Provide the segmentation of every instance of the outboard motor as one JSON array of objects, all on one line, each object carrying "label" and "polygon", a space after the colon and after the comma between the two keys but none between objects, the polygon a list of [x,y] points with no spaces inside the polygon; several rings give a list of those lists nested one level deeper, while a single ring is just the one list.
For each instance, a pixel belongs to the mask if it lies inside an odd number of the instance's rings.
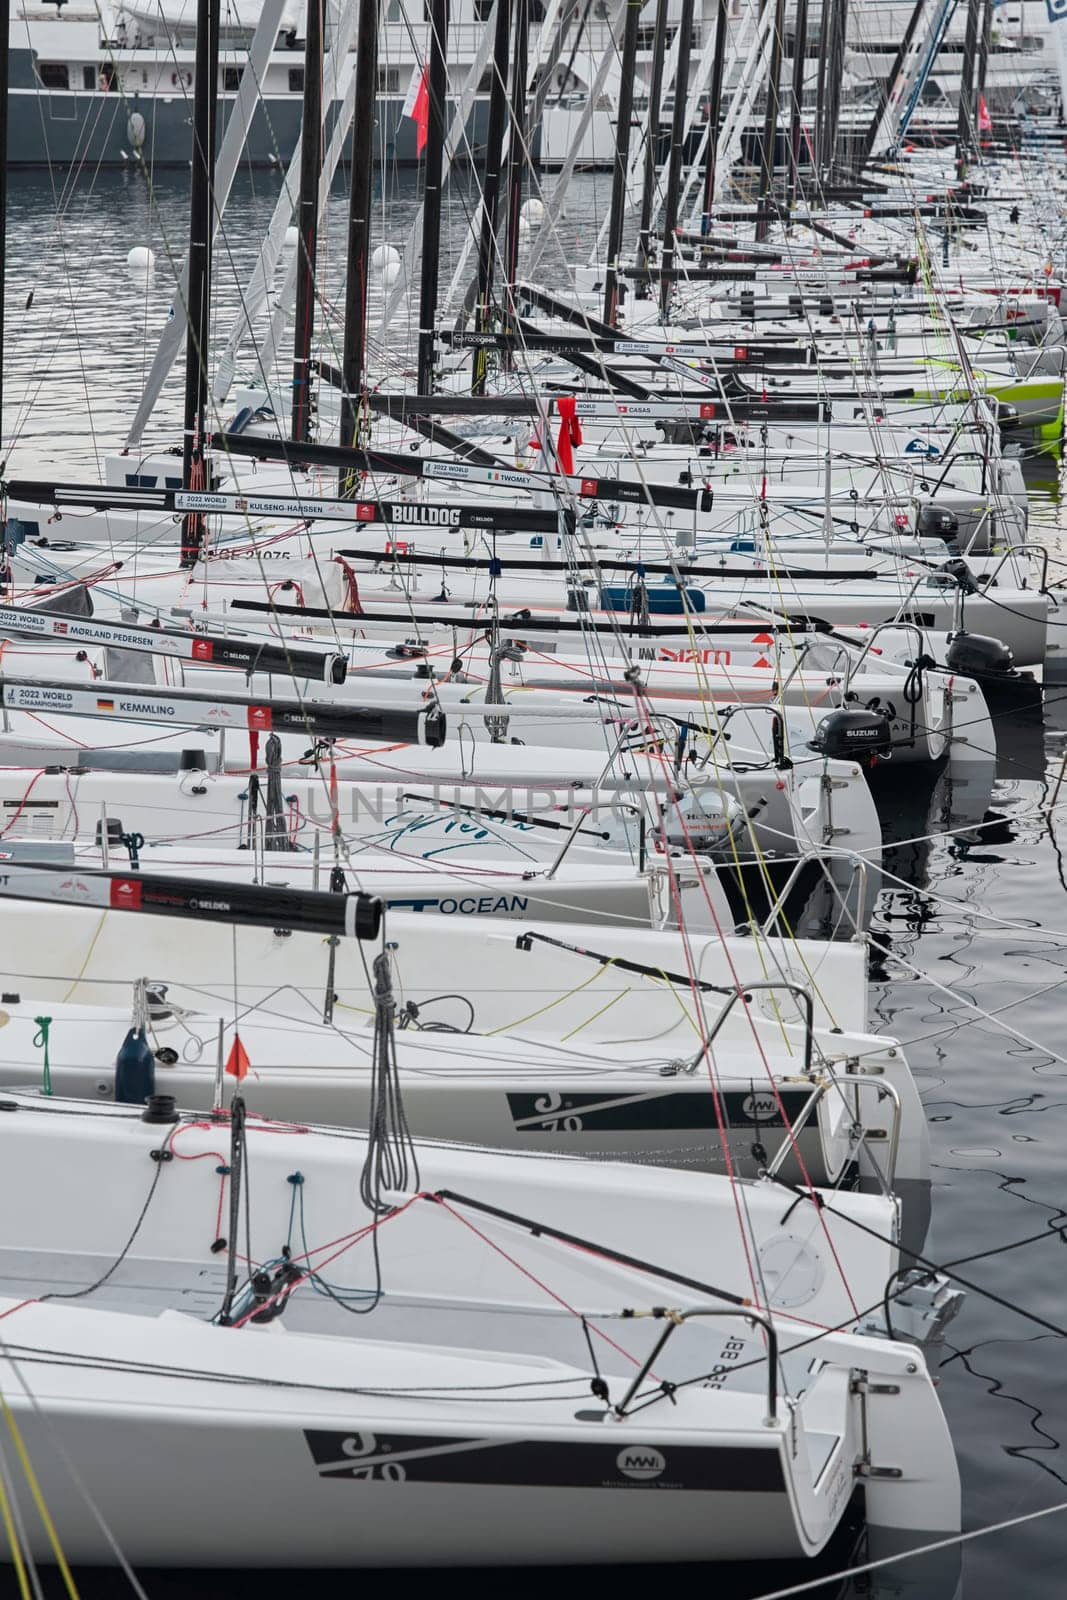
[{"label": "outboard motor", "polygon": [[935,578],[941,577],[944,581],[956,583],[964,596],[980,594],[981,590],[969,565],[963,557],[954,557],[943,562],[934,575]]},{"label": "outboard motor", "polygon": [[1012,651],[1004,642],[994,637],[969,632],[961,629],[950,636],[945,656],[945,665],[949,670],[976,680],[987,697],[998,692],[1010,694],[1014,703],[1041,702],[1042,690],[1031,672],[1021,672],[1015,668]]},{"label": "outboard motor", "polygon": [[884,711],[861,708],[843,708],[831,712],[820,720],[808,747],[826,759],[856,760],[873,765],[878,756],[889,755],[892,747],[892,733],[890,718]]},{"label": "outboard motor", "polygon": [[715,856],[727,851],[743,832],[747,819],[744,807],[735,796],[715,789],[689,791],[680,802],[677,809],[671,807],[666,818],[666,842],[673,848],[686,848],[691,845],[694,850]]},{"label": "outboard motor", "polygon": [[920,505],[916,520],[916,532],[921,537],[942,539],[947,543],[955,540],[959,532],[959,520],[955,513],[929,502]]},{"label": "outboard motor", "polygon": [[946,652],[945,663],[948,668],[962,676],[979,677],[990,674],[997,675],[1014,674],[1014,661],[1011,648],[995,637],[961,631],[952,636]]}]

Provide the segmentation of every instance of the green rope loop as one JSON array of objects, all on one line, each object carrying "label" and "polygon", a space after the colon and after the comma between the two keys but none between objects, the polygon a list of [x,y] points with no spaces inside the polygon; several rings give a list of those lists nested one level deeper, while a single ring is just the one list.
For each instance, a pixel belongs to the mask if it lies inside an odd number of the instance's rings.
[{"label": "green rope loop", "polygon": [[33,1019],[38,1026],[38,1031],[35,1035],[33,1041],[34,1047],[43,1049],[42,1095],[52,1095],[53,1091],[50,1070],[49,1041],[50,1029],[53,1019],[49,1016],[38,1016]]}]

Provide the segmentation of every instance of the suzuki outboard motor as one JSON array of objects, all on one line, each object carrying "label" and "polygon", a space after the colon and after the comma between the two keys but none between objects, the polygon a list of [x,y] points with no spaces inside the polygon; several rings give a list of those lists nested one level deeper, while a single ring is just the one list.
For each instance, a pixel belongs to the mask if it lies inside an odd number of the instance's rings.
[{"label": "suzuki outboard motor", "polygon": [[876,758],[891,753],[892,735],[890,719],[884,711],[860,708],[844,708],[833,711],[821,719],[808,746],[826,759],[858,760],[872,763]]}]

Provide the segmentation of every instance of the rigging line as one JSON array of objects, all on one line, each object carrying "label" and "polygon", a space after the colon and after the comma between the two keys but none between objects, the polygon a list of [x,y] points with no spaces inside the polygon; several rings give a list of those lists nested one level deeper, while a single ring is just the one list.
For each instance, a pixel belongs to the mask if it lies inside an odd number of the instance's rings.
[{"label": "rigging line", "polygon": [[[27,1575],[27,1561],[32,1565],[32,1557],[25,1542],[24,1530],[16,1526],[13,1509],[15,1502],[6,1461],[0,1450],[0,1510],[11,1561],[14,1567],[20,1600],[32,1600],[29,1581]],[[41,1592],[38,1577],[34,1568],[34,1592],[39,1597]]]},{"label": "rigging line", "polygon": [[49,1511],[18,1424],[5,1396],[0,1391],[0,1410],[11,1434],[22,1471],[41,1522],[43,1525],[65,1588],[71,1600],[79,1600],[79,1594],[53,1520]]},{"label": "rigging line", "polygon": [[[788,1116],[762,1040],[757,1030],[750,1009],[745,1008],[753,1038],[772,1092],[776,1100],[797,1162],[810,1195],[815,1200],[815,1189]],[[705,897],[722,946],[735,990],[743,1001],[744,989],[737,968],[724,936],[705,886]],[[848,1298],[855,1312],[856,1306],[847,1277],[832,1238],[824,1220],[822,1230]],[[668,856],[667,864],[676,902],[676,914],[680,926],[684,929],[685,923],[681,900]],[[716,1070],[711,1049],[704,1049],[704,1054],[712,1084],[718,1116],[718,1089],[714,1079]],[[692,846],[684,816],[676,800],[676,814],[687,843]],[[725,1158],[732,1177],[732,1164],[725,1132],[721,1131]],[[703,996],[692,977],[694,1001],[703,1010]],[[635,700],[639,703],[643,692],[639,682],[634,683]],[[684,943],[689,971],[693,972],[687,937]],[[743,1198],[747,1213],[747,1193]],[[764,1298],[768,1299],[764,1287]]]},{"label": "rigging line", "polygon": [[[137,1600],[148,1600],[146,1593],[108,1522],[88,1488],[84,1478],[71,1456],[50,1413],[41,1404],[33,1388],[22,1372],[20,1362],[0,1334],[0,1354],[8,1363],[42,1431],[47,1434],[50,1446],[57,1452],[75,1487],[112,1552],[116,1565],[122,1572]],[[0,1450],[0,1476],[8,1484],[6,1462]]]},{"label": "rigging line", "polygon": [[959,1546],[994,1533],[1003,1532],[1067,1510],[1067,1501],[1038,1510],[1014,1516],[999,1522],[956,1534],[828,1574],[787,1587],[761,1593],[753,1600],[790,1600],[796,1596],[823,1589],[828,1585],[847,1582],[855,1577],[940,1551]]}]

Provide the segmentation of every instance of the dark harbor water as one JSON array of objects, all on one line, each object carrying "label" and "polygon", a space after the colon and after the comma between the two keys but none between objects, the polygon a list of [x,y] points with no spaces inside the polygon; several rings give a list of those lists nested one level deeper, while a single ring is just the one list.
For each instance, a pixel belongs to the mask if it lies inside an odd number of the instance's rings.
[{"label": "dark harbor water", "polygon": [[[935,1187],[927,1256],[939,1263],[996,1251],[960,1270],[975,1286],[949,1331],[937,1375],[963,1473],[966,1529],[976,1529],[1067,1501],[1067,1255],[1059,1228],[1067,1222],[1067,778],[1067,683],[1048,688],[1043,711],[995,708],[997,775],[980,825],[952,828],[953,799],[947,777],[924,787],[911,778],[883,783],[878,797],[888,845],[873,931],[874,1005],[870,1025],[901,1037],[922,1092],[934,1141]],[[103,452],[121,443],[169,301],[165,260],[183,249],[186,188],[169,174],[152,190],[133,173],[88,176],[72,188],[16,174],[11,183],[5,438],[18,423],[9,471],[46,470],[66,479],[95,479]],[[748,1600],[866,1558],[846,1528],[817,1568],[767,1567],[384,1574],[143,1573],[149,1600],[235,1600],[246,1595],[342,1600],[374,1584],[439,1584],[483,1596],[523,1586],[635,1592],[677,1584],[727,1600]],[[1067,1520],[1064,1512],[962,1546],[962,1595],[968,1600],[1023,1594],[1030,1600],[1056,1600],[1063,1594]],[[240,179],[227,220],[215,286],[217,325],[226,327],[278,191],[278,178],[259,174]],[[952,1594],[906,1560],[869,1578],[820,1585],[819,1597],[904,1596],[925,1600]],[[571,257],[588,255],[607,200],[604,182],[585,179],[572,183],[564,229]],[[1060,551],[1058,463],[1046,455],[1029,461],[1034,525]],[[323,255],[328,309],[341,279],[344,212],[339,188]],[[412,214],[411,193],[380,199],[384,240],[400,244]],[[83,1600],[109,1600],[132,1592],[120,1574],[78,1574]],[[155,249],[160,265],[148,290],[132,282],[124,262],[133,244]],[[460,245],[472,201],[454,198],[442,264],[444,282]],[[149,435],[173,443],[179,391],[173,382]],[[181,1522],[182,1507],[161,1504],[159,1516]],[[329,338],[340,345],[340,326],[330,309]],[[0,1576],[0,1593],[15,1593],[10,1572]],[[52,1573],[47,1595],[64,1592]],[[1008,1249],[1037,1232],[1039,1241]]]}]

